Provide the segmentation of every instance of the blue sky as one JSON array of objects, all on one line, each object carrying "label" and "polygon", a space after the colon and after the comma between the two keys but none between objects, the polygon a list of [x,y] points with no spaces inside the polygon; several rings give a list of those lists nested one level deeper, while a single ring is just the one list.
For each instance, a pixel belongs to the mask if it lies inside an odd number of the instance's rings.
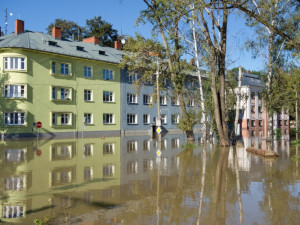
[{"label": "blue sky", "polygon": [[[59,18],[73,21],[81,26],[85,26],[86,19],[90,19],[96,16],[100,16],[106,21],[112,24],[115,29],[121,34],[133,35],[137,32],[147,37],[151,37],[151,25],[144,25],[136,26],[136,20],[139,15],[140,10],[144,9],[146,4],[141,0],[87,0],[83,1],[73,0],[53,0],[49,1],[37,0],[11,0],[7,1],[1,0],[0,11],[0,25],[4,33],[5,29],[5,10],[7,7],[8,17],[7,19],[8,23],[7,29],[8,33],[14,32],[14,23],[15,19],[20,19],[25,21],[25,29],[35,31],[46,32],[46,28],[49,24],[54,22],[56,18]],[[241,16],[231,15],[229,19],[228,46],[227,51],[228,57],[228,68],[242,66],[249,70],[262,70],[264,67],[264,61],[260,58],[252,59],[251,54],[244,49],[244,42],[254,36],[253,32],[244,25],[244,21]]]}]

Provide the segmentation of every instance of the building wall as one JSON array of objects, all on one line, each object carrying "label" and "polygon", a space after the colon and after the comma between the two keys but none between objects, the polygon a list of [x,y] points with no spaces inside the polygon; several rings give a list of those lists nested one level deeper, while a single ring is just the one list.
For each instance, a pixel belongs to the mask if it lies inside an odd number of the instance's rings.
[{"label": "building wall", "polygon": [[[23,84],[27,86],[27,95],[25,99],[3,98],[4,90],[1,90],[1,108],[3,112],[1,115],[1,130],[7,134],[35,134],[37,131],[34,124],[38,121],[42,122],[41,134],[46,133],[54,135],[61,133],[68,133],[70,134],[82,131],[84,113],[93,113],[93,124],[85,126],[85,132],[110,131],[120,131],[120,70],[116,64],[102,62],[82,59],[78,58],[46,53],[37,51],[31,51],[23,49],[1,49],[0,54],[0,67],[4,84]],[[4,71],[4,57],[8,56],[15,57],[17,56],[26,57],[27,67],[26,71]],[[26,113],[26,125],[13,126],[4,126],[4,112],[15,112],[21,111]],[[52,126],[52,112],[64,112],[71,113],[72,117],[72,122],[70,125]],[[70,65],[71,76],[51,74],[51,61],[66,63]],[[56,87],[58,90],[62,88],[71,88],[71,100],[52,100],[52,87]],[[103,103],[103,91],[112,91],[114,94],[114,103]],[[114,124],[106,125],[103,124],[103,113],[114,113]],[[103,69],[108,69],[113,71],[114,81],[102,80]],[[88,102],[84,100],[84,89],[92,90],[93,100]],[[92,67],[92,78],[84,78],[84,66]],[[6,75],[9,78],[5,79]]]},{"label": "building wall", "polygon": [[[156,101],[152,104],[148,105],[143,103],[143,95],[152,95],[156,92],[154,86],[150,85],[144,85],[138,90],[134,87],[133,83],[128,81],[129,74],[123,70],[121,78],[121,133],[127,135],[134,134],[138,134],[143,135],[151,133],[151,129],[156,123],[155,121],[158,113],[157,110],[157,105]],[[169,90],[159,92],[161,96],[165,96],[167,99],[167,105],[161,105],[160,108],[161,114],[165,114],[167,118],[167,122],[162,124],[162,128],[165,132],[182,133],[174,123],[172,123],[172,115],[181,115],[179,105],[172,105],[171,102],[171,89]],[[136,124],[127,124],[127,114],[136,114],[138,118]],[[127,98],[128,93],[134,94],[135,92],[137,95],[137,104],[128,103]],[[143,124],[143,114],[150,114],[150,124]],[[191,107],[187,106],[187,110],[195,110],[199,111],[199,108],[195,99],[195,105]],[[195,131],[199,131],[202,126],[198,124],[195,127]]]}]

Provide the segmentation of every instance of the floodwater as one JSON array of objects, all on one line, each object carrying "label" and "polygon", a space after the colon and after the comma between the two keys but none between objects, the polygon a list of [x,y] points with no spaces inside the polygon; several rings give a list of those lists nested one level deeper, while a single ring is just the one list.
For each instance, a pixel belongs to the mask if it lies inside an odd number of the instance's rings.
[{"label": "floodwater", "polygon": [[[290,146],[289,142],[282,140],[274,143],[273,148],[280,157],[267,159],[246,152],[246,147],[251,146],[263,148],[266,143],[262,140],[255,138],[238,142],[235,148],[222,149],[212,144],[202,145],[196,140],[193,146],[187,145],[183,134],[163,136],[161,144],[147,136],[40,140],[10,141],[0,142],[0,174],[1,184],[0,206],[1,224],[33,224],[34,219],[42,220],[48,215],[52,220],[52,224],[73,224],[77,225],[108,224],[217,224],[300,224],[300,162],[295,159],[300,151],[294,146]],[[161,148],[161,156],[157,156],[157,148]]]}]

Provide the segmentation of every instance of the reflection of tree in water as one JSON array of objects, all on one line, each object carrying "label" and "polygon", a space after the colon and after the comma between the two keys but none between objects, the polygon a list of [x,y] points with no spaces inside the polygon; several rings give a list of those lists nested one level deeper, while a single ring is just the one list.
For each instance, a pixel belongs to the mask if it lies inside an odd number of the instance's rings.
[{"label": "reflection of tree in water", "polygon": [[[261,211],[262,210],[266,218],[265,220],[270,222],[268,224],[287,224],[291,225],[295,224],[299,224],[300,219],[299,208],[298,206],[300,205],[299,194],[296,190],[291,189],[291,186],[298,182],[300,176],[297,176],[292,172],[297,170],[295,163],[294,162],[291,170],[288,166],[284,168],[277,164],[272,164],[266,169],[266,173],[265,178],[262,183],[264,191],[263,201],[259,203]],[[279,161],[278,163],[283,163]]]}]

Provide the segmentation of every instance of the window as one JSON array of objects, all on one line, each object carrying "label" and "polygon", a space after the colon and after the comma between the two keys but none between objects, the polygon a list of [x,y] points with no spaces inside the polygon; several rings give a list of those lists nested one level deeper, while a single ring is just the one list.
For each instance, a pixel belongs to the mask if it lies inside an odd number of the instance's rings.
[{"label": "window", "polygon": [[171,100],[171,105],[175,106],[179,106],[179,101],[177,97],[172,97]]},{"label": "window", "polygon": [[143,123],[146,124],[150,124],[150,114],[144,114],[143,117]]},{"label": "window", "polygon": [[72,99],[71,95],[72,97],[72,89],[70,88],[66,88],[52,87],[52,100],[61,100],[68,101],[66,100],[70,101]]},{"label": "window", "polygon": [[127,144],[127,153],[137,152],[138,148],[137,141],[128,141]]},{"label": "window", "polygon": [[103,69],[103,80],[113,80],[113,71],[111,70]]},{"label": "window", "polygon": [[91,167],[85,167],[84,170],[84,180],[91,180],[93,177],[93,168]]},{"label": "window", "polygon": [[150,140],[144,140],[143,143],[143,150],[146,151],[150,151]]},{"label": "window", "polygon": [[4,124],[7,125],[25,125],[25,113],[23,112],[11,112],[9,113],[4,113]]},{"label": "window", "polygon": [[65,63],[61,63],[61,74],[65,75],[69,75],[69,65]]},{"label": "window", "polygon": [[103,168],[103,177],[109,177],[114,175],[115,173],[115,165],[111,164],[107,164],[109,165],[104,165]]},{"label": "window", "polygon": [[144,105],[148,105],[152,103],[152,96],[148,95],[145,95],[144,93],[143,98],[143,103]]},{"label": "window", "polygon": [[62,114],[61,115],[61,123],[62,125],[66,125],[69,124],[70,120],[69,115],[70,114],[64,113]]},{"label": "window", "polygon": [[262,106],[258,106],[258,112],[261,113],[262,113]]},{"label": "window", "polygon": [[251,126],[254,127],[255,127],[255,120],[251,120]]},{"label": "window", "polygon": [[115,148],[115,144],[113,143],[104,143],[103,146],[103,155],[114,154]]},{"label": "window", "polygon": [[27,97],[25,95],[25,85],[5,85],[4,88],[4,98],[23,98]]},{"label": "window", "polygon": [[134,94],[128,93],[127,96],[127,103],[130,104],[137,104],[138,102],[137,103],[137,98],[136,94]]},{"label": "window", "polygon": [[92,156],[93,154],[93,144],[85,144],[84,147],[84,156],[87,157],[88,156]]},{"label": "window", "polygon": [[153,160],[151,159],[146,159],[148,160],[144,160],[143,165],[143,172],[146,172],[153,169]]},{"label": "window", "polygon": [[70,113],[65,113],[56,112],[52,113],[52,125],[58,126],[61,125],[71,125],[72,123],[72,114]]},{"label": "window", "polygon": [[87,78],[91,78],[92,76],[92,71],[91,67],[85,66],[84,67],[84,77]]},{"label": "window", "polygon": [[70,68],[71,68],[70,64],[66,63],[52,61],[51,64],[51,74],[58,75],[71,75],[71,71]]},{"label": "window", "polygon": [[103,91],[103,102],[114,102],[114,97],[113,92],[105,91]]},{"label": "window", "polygon": [[91,113],[84,113],[84,123],[87,124],[93,124],[93,118]]},{"label": "window", "polygon": [[61,88],[61,100],[70,100],[71,99],[70,96],[70,89],[66,88]]},{"label": "window", "polygon": [[286,126],[288,126],[288,121],[286,119],[284,122],[285,127]]},{"label": "window", "polygon": [[127,114],[127,124],[137,124],[137,114]]},{"label": "window", "polygon": [[194,100],[189,100],[188,102],[188,106],[191,107],[195,106],[194,105]]},{"label": "window", "polygon": [[7,70],[24,70],[26,69],[25,64],[25,58],[23,57],[5,57],[4,60],[4,69]]},{"label": "window", "polygon": [[166,114],[162,114],[161,116],[161,120],[163,124],[167,124],[167,115]]},{"label": "window", "polygon": [[255,113],[255,106],[251,106],[251,113]]},{"label": "window", "polygon": [[92,101],[92,91],[90,90],[84,90],[84,101]]},{"label": "window", "polygon": [[138,75],[135,73],[131,74],[128,74],[128,82],[131,83],[136,82],[134,81],[138,80]]},{"label": "window", "polygon": [[114,118],[113,114],[105,114],[104,112],[103,117],[103,124],[113,124],[114,122]]},{"label": "window", "polygon": [[255,99],[255,92],[251,92],[251,99]]},{"label": "window", "polygon": [[166,96],[160,96],[160,105],[167,105],[167,100]]},{"label": "window", "polygon": [[263,125],[263,121],[261,120],[259,120],[259,127],[262,127]]},{"label": "window", "polygon": [[127,174],[137,174],[138,168],[138,162],[136,161],[130,161],[132,162],[128,162],[127,165]]},{"label": "window", "polygon": [[171,140],[171,144],[173,150],[174,147],[176,149],[180,147],[180,142],[179,138],[175,138]]},{"label": "window", "polygon": [[172,124],[178,124],[179,122],[179,115],[177,114],[173,114],[172,117]]}]

